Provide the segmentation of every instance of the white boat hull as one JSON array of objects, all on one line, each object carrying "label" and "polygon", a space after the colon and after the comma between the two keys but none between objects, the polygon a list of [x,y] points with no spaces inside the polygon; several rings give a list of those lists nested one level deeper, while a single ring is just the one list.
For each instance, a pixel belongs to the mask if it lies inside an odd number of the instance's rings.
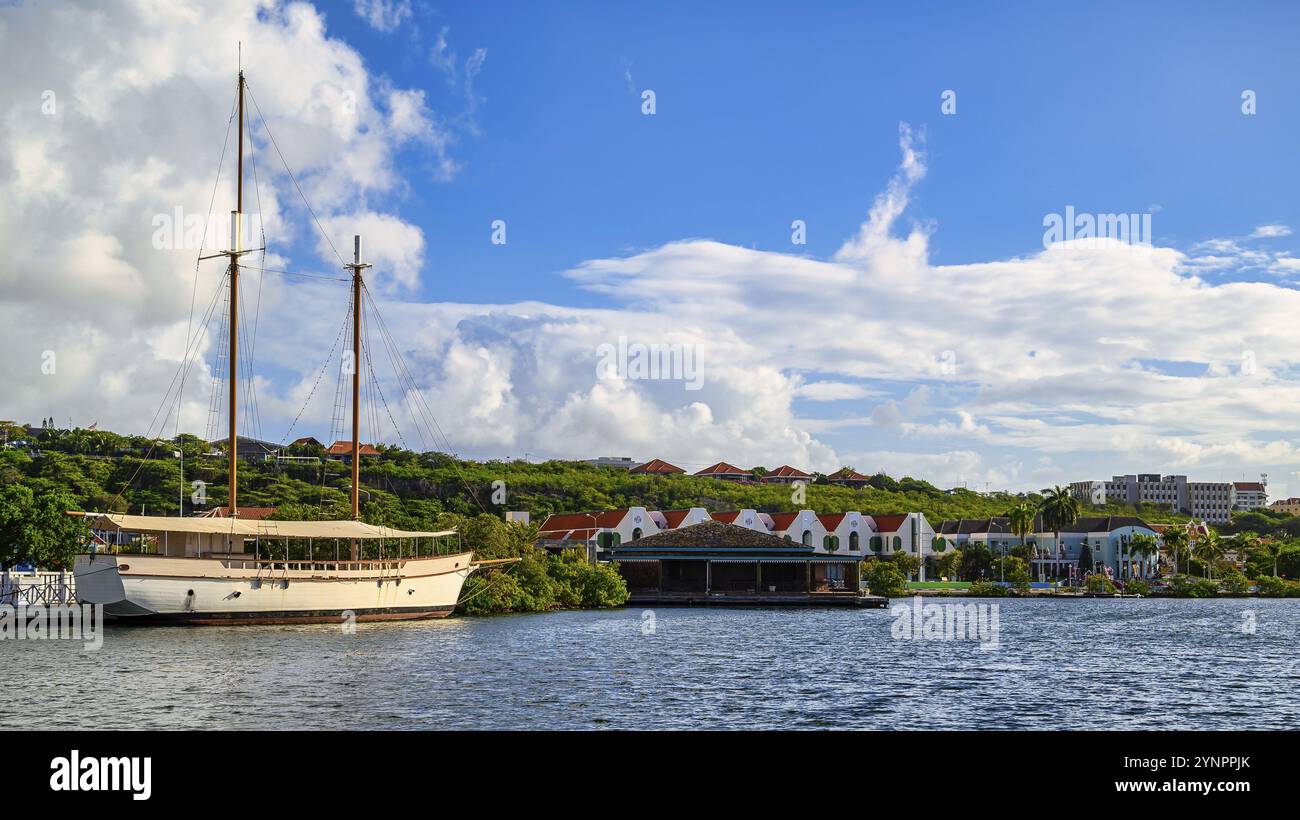
[{"label": "white boat hull", "polygon": [[453,613],[465,580],[473,569],[471,552],[444,556],[357,562],[275,562],[225,558],[189,558],[126,554],[78,555],[74,567],[78,602],[103,605],[107,614],[123,620],[185,624],[292,623],[392,620],[444,617]]}]

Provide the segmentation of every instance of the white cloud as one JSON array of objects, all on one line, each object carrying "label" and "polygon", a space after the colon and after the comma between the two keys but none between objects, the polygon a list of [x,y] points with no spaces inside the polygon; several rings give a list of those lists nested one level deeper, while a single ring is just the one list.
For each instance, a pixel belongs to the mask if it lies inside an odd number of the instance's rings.
[{"label": "white cloud", "polygon": [[[538,303],[426,304],[407,301],[425,260],[421,229],[359,196],[404,193],[395,150],[420,145],[451,173],[450,132],[419,90],[397,88],[369,74],[359,54],[325,33],[323,18],[307,5],[246,2],[198,9],[119,2],[103,16],[74,14],[58,3],[5,9],[0,16],[13,73],[1,92],[0,239],[12,258],[0,275],[6,298],[0,309],[0,378],[11,387],[4,415],[141,430],[166,392],[186,337],[195,253],[154,249],[151,217],[174,208],[205,215],[213,178],[193,158],[210,156],[234,88],[228,43],[242,39],[252,87],[282,146],[292,145],[296,171],[339,253],[349,258],[352,233],[364,233],[371,280],[390,328],[454,449],[476,455],[659,456],[689,467],[719,460],[832,471],[844,463],[935,480],[1037,489],[1047,483],[1142,469],[1196,468],[1208,477],[1238,474],[1243,465],[1286,477],[1300,447],[1291,410],[1300,399],[1300,292],[1269,282],[1211,283],[1206,257],[1290,267],[1289,256],[1254,252],[1233,240],[1213,240],[1187,256],[1173,249],[1099,242],[1094,249],[1063,243],[1022,258],[938,266],[929,261],[930,226],[899,227],[926,171],[923,139],[900,127],[901,162],[860,227],[829,260],[754,250],[706,240],[675,241],[631,255],[585,260],[565,274],[577,286],[605,299],[600,309]],[[317,373],[342,321],[348,294],[340,282],[300,282],[246,271],[246,294],[260,295],[257,364],[270,375],[257,387],[268,436],[286,428],[310,392],[312,401],[296,433],[327,434],[334,373],[312,394]],[[599,379],[596,350],[622,337],[643,344],[693,344],[703,368],[701,390],[687,390],[684,381]],[[265,173],[262,207],[268,231],[317,247],[327,275],[342,273],[256,131]],[[409,418],[407,396],[389,379],[383,389],[408,445],[442,447],[437,435]],[[187,380],[184,428],[204,429],[210,373],[199,366]],[[445,33],[432,56],[469,95],[484,53],[462,61],[447,47]],[[860,403],[849,416],[798,418],[795,401]],[[200,315],[218,280],[208,267],[197,290]],[[41,92],[58,93],[60,114],[41,114]],[[57,375],[40,374],[45,350],[58,353]],[[388,374],[387,351],[375,346],[376,367]],[[1163,363],[1191,363],[1185,376]],[[230,209],[223,190],[214,210]]]},{"label": "white cloud", "polygon": [[354,11],[372,27],[382,32],[393,32],[406,19],[412,16],[411,0],[354,0]]},{"label": "white cloud", "polygon": [[1275,238],[1289,236],[1292,232],[1290,227],[1282,224],[1269,224],[1256,227],[1252,233],[1250,238]]}]

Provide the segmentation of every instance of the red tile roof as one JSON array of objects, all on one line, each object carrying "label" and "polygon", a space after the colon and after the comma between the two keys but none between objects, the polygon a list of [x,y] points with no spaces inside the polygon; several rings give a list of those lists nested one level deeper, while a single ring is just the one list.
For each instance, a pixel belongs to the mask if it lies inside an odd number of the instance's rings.
[{"label": "red tile roof", "polygon": [[832,514],[818,515],[818,517],[824,527],[829,531],[833,532],[840,524],[848,513],[839,513],[837,514]]},{"label": "red tile roof", "polygon": [[[329,455],[352,455],[352,441],[337,441],[329,447],[327,451]],[[379,451],[370,444],[361,443],[358,447],[361,456],[371,456],[380,455]]]},{"label": "red tile roof", "polygon": [[745,470],[725,462],[719,462],[711,466],[703,469],[693,475],[697,476],[728,475],[749,475],[750,471]]},{"label": "red tile roof", "polygon": [[889,515],[872,515],[872,519],[876,522],[879,532],[883,533],[896,532],[908,518],[908,514],[891,514]]},{"label": "red tile roof", "polygon": [[796,512],[782,512],[780,513],[770,513],[773,523],[773,532],[788,530],[800,513]]},{"label": "red tile roof", "polygon": [[634,467],[629,470],[630,474],[684,474],[685,470],[660,459],[655,458],[645,463]]},{"label": "red tile roof", "polygon": [[870,477],[862,474],[848,467],[846,467],[828,476],[829,480],[833,482],[840,481],[866,482],[870,480]]},{"label": "red tile roof", "polygon": [[784,465],[766,474],[765,478],[811,478],[810,474],[804,472],[788,465]]},{"label": "red tile roof", "polygon": [[1235,489],[1239,491],[1250,491],[1263,492],[1265,488],[1262,483],[1256,482],[1235,482],[1234,485]]},{"label": "red tile roof", "polygon": [[738,519],[740,515],[740,511],[728,511],[724,512],[717,512],[711,513],[711,517],[715,520],[727,523],[735,523]]},{"label": "red tile roof", "polygon": [[291,442],[290,446],[310,445],[313,446],[323,446],[322,443],[313,437],[308,436],[299,438]]},{"label": "red tile roof", "polygon": [[590,514],[580,513],[574,513],[551,515],[545,520],[540,529],[541,534],[581,530],[586,531],[592,529],[594,523],[596,529],[611,529],[617,527],[628,514],[629,509],[621,509]]},{"label": "red tile roof", "polygon": [[660,514],[664,517],[668,529],[680,527],[682,522],[689,514],[691,510],[676,510],[664,511]]}]

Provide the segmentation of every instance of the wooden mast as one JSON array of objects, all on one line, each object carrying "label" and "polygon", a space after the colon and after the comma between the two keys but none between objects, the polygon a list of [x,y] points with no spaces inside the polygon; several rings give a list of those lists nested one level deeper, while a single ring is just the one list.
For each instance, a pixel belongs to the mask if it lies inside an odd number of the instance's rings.
[{"label": "wooden mast", "polygon": [[[359,520],[360,470],[360,415],[361,327],[362,303],[362,270],[371,266],[361,262],[361,237],[354,234],[354,263],[345,266],[352,271],[352,306],[353,322],[352,373],[351,504],[351,516],[353,520]],[[358,560],[358,542],[354,539],[351,543],[351,560]]]},{"label": "wooden mast", "polygon": [[239,255],[242,249],[243,154],[244,150],[244,75],[241,68],[238,75],[238,161],[236,210],[232,215],[232,239],[233,243],[230,266],[229,331],[228,353],[229,357],[229,468],[228,503],[230,517],[237,517],[237,434],[238,293]]}]

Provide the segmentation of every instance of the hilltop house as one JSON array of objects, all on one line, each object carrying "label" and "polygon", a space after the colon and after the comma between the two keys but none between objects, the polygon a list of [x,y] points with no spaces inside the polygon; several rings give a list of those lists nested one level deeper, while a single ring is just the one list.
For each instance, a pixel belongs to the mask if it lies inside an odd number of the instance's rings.
[{"label": "hilltop house", "polygon": [[857,472],[849,467],[845,467],[831,474],[827,478],[830,483],[850,487],[857,489],[867,486],[870,481],[870,477]]},{"label": "hilltop house", "polygon": [[706,477],[729,481],[744,482],[753,480],[752,473],[725,462],[719,462],[695,473],[695,477]]},{"label": "hilltop house", "polygon": [[635,475],[661,475],[684,474],[685,470],[660,459],[656,458],[649,461],[643,464],[630,468],[629,473]]},{"label": "hilltop house", "polygon": [[797,482],[811,483],[812,475],[787,465],[783,465],[764,475],[763,480],[766,483],[780,483],[789,484]]}]

